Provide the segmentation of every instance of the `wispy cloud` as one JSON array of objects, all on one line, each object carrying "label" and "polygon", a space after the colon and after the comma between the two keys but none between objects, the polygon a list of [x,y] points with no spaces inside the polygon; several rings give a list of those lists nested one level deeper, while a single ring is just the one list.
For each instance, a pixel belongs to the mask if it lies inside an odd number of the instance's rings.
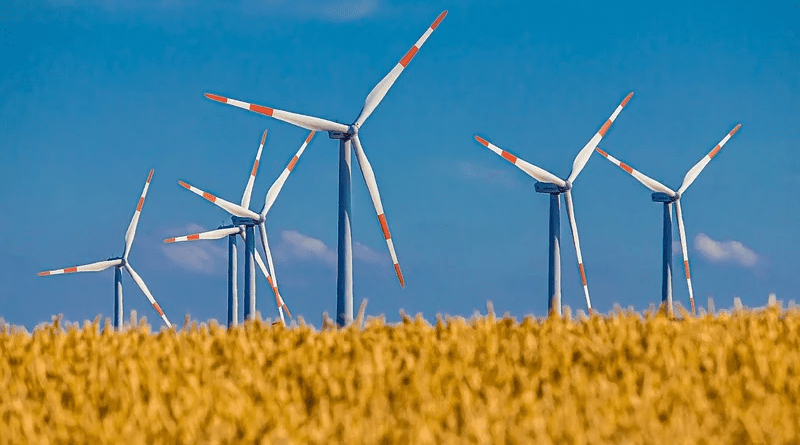
[{"label": "wispy cloud", "polygon": [[380,9],[382,0],[243,0],[235,1],[191,0],[45,0],[55,6],[86,7],[98,7],[107,11],[119,12],[140,10],[207,11],[217,11],[222,9],[239,10],[243,12],[264,15],[288,16],[310,18],[340,22],[356,20],[376,14]]},{"label": "wispy cloud", "polygon": [[715,241],[703,233],[699,233],[694,240],[695,244],[695,248],[703,257],[712,262],[718,263],[725,262],[732,262],[744,267],[751,268],[755,266],[759,261],[759,256],[752,250],[748,248],[739,241]]},{"label": "wispy cloud", "polygon": [[[281,239],[275,250],[275,256],[286,260],[305,261],[320,261],[333,268],[337,267],[337,254],[335,249],[327,246],[323,241],[303,234],[295,230],[281,231]],[[360,242],[354,241],[353,246],[353,255],[354,259],[362,262],[379,264],[387,261],[384,256]]]},{"label": "wispy cloud", "polygon": [[462,161],[456,161],[455,166],[456,172],[462,176],[470,179],[482,181],[494,185],[501,185],[510,188],[516,188],[520,186],[520,181],[511,173],[517,173],[507,169],[502,169],[473,164],[473,163]]},{"label": "wispy cloud", "polygon": [[[217,274],[225,271],[227,266],[227,248],[224,240],[204,240],[202,241],[190,241],[160,245],[159,249],[173,264],[180,268],[190,272],[205,274]],[[208,230],[197,224],[191,223],[185,226],[169,230],[170,236],[179,236],[203,232]]]}]

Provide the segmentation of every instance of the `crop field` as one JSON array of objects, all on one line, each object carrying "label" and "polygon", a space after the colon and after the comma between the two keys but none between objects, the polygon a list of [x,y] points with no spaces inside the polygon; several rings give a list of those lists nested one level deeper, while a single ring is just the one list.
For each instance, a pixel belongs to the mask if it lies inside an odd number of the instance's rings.
[{"label": "crop field", "polygon": [[123,332],[113,332],[108,323],[63,324],[58,320],[31,333],[5,326],[0,331],[0,444],[17,443],[284,443],[291,444],[472,443],[669,444],[798,443],[800,439],[800,311],[773,306],[764,311],[745,311],[672,319],[652,311],[641,313],[620,310],[590,318],[569,316],[518,320],[489,314],[468,319],[439,317],[432,325],[419,316],[391,325],[376,317],[338,331],[328,324],[319,330],[302,323],[291,328],[254,321],[230,330],[215,323],[187,322],[181,330],[152,333],[144,320]]}]

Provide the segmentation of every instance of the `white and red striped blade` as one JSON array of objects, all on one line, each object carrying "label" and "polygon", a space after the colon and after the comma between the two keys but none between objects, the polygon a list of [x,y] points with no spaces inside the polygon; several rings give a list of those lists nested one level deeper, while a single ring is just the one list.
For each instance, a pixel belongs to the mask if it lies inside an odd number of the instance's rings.
[{"label": "white and red striped blade", "polygon": [[164,240],[165,243],[172,243],[185,241],[202,240],[213,240],[220,239],[226,236],[236,234],[243,230],[239,227],[230,227],[228,228],[223,228],[189,235],[170,238]]},{"label": "white and red striped blade", "polygon": [[127,258],[134,238],[141,212],[145,199],[154,171],[152,168],[150,171],[144,187],[133,216],[125,235],[125,247],[123,255],[123,258]]},{"label": "white and red striped blade", "polygon": [[562,179],[549,172],[526,161],[502,149],[478,135],[475,135],[475,139],[480,143],[516,166],[530,176],[538,181],[548,183],[552,183],[562,187],[566,186],[566,182]]},{"label": "white and red striped blade", "polygon": [[592,310],[585,271],[583,263],[577,226],[574,214],[574,208],[570,190],[568,190],[564,193],[567,210],[568,218],[571,230],[577,258],[578,266],[589,314],[592,315]]},{"label": "white and red striped blade", "polygon": [[272,290],[275,297],[276,306],[279,312],[281,320],[285,324],[283,310],[284,308],[291,318],[291,314],[285,304],[279,292],[277,282],[274,271],[274,265],[272,259],[271,252],[268,244],[265,224],[262,222],[259,226],[259,231],[269,266],[269,273],[256,249],[255,253],[256,261],[266,278]]},{"label": "white and red striped blade", "polygon": [[661,183],[647,176],[636,170],[612,156],[605,151],[598,147],[596,147],[596,151],[611,162],[632,176],[649,189],[654,192],[661,192],[671,196],[675,196],[675,192]]},{"label": "white and red striped blade", "polygon": [[280,175],[267,192],[264,205],[261,212],[261,218],[264,219],[277,198],[289,175],[296,165],[296,164],[316,132],[311,131],[304,142]]},{"label": "white and red striped blade", "polygon": [[738,124],[705,156],[694,166],[688,171],[681,186],[677,192],[681,194],[691,185],[700,173],[706,166],[718,153],[721,149],[728,141],[740,128],[742,124]]},{"label": "white and red striped blade", "polygon": [[212,100],[227,104],[277,119],[309,130],[322,131],[332,131],[347,132],[350,128],[346,125],[315,117],[285,111],[240,101],[209,93],[205,93],[206,97]]},{"label": "white and red striped blade", "polygon": [[684,225],[680,200],[679,199],[675,201],[676,214],[683,257],[684,262],[683,262],[691,306],[692,314],[695,315],[695,304],[693,296],[693,286],[692,288],[690,269],[688,255],[688,250]]},{"label": "white and red striped blade", "polygon": [[260,218],[258,214],[250,210],[215,196],[180,180],[179,184],[183,187],[200,196],[228,212],[229,214],[244,218],[250,218],[258,221]]},{"label": "white and red striped blade", "polygon": [[116,259],[112,260],[102,261],[83,265],[70,267],[61,269],[40,272],[36,275],[43,276],[80,272],[96,272],[104,270],[110,267],[122,264],[122,259]]},{"label": "white and red striped blade", "polygon": [[267,136],[267,129],[263,133],[261,140],[254,163],[252,168],[250,174],[241,202],[241,207],[245,208],[249,208],[250,201],[253,187],[261,156],[266,136]]},{"label": "white and red striped blade", "polygon": [[171,328],[172,326],[163,311],[158,304],[147,287],[145,283],[139,275],[135,271],[127,262],[124,266],[127,271],[131,277],[136,283],[147,298],[150,302],[155,310],[161,317],[167,326]]},{"label": "white and red striped blade", "polygon": [[357,135],[352,138],[353,146],[361,172],[367,186],[368,191],[373,203],[382,231],[384,235],[395,270],[398,279],[401,287],[404,287],[404,279],[401,271],[389,229],[388,224],[383,208],[377,184],[373,170],[368,160]]},{"label": "white and red striped blade", "polygon": [[633,95],[631,91],[616,109],[609,118],[578,154],[574,160],[572,170],[567,180],[571,183],[575,180],[586,164],[591,155],[614,121]]},{"label": "white and red striped blade", "polygon": [[446,16],[447,12],[445,9],[436,19],[414,45],[395,66],[372,90],[366,98],[362,109],[354,124],[356,127],[360,127],[372,113],[385,96],[391,87],[405,68],[410,62],[428,38]]},{"label": "white and red striped blade", "polygon": [[256,261],[267,280],[272,289],[275,296],[276,305],[281,319],[285,326],[284,309],[285,308],[288,315],[291,317],[291,314],[285,304],[277,289],[273,284],[273,282],[259,253],[255,250],[255,255]]}]

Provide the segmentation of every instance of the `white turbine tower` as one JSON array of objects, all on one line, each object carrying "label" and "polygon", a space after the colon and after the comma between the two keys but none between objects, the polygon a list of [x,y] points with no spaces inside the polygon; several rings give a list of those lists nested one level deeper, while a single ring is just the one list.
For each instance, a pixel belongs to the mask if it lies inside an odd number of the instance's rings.
[{"label": "white turbine tower", "polygon": [[172,327],[171,324],[142,279],[131,266],[128,259],[143,205],[154,171],[151,169],[131,221],[125,235],[125,244],[123,256],[89,264],[42,272],[37,275],[42,276],[80,272],[96,272],[104,270],[110,267],[115,267],[115,297],[114,320],[114,328],[118,330],[121,326],[123,313],[123,300],[121,267],[125,269],[147,298],[168,327]]},{"label": "white turbine tower", "polygon": [[560,241],[560,194],[564,194],[569,220],[588,311],[592,315],[592,310],[585,271],[583,263],[571,194],[571,190],[573,183],[587,162],[591,155],[614,121],[633,95],[632,91],[625,98],[601,128],[580,151],[574,160],[571,174],[564,180],[543,169],[531,164],[500,148],[481,137],[476,135],[475,139],[480,143],[516,166],[539,182],[535,184],[536,192],[550,194],[549,255],[548,312],[556,311],[559,316],[562,312],[561,297],[561,264]]},{"label": "white turbine tower", "polygon": [[628,173],[653,192],[652,197],[653,202],[663,202],[663,240],[662,263],[662,305],[666,305],[669,314],[673,316],[672,291],[672,203],[676,204],[675,208],[684,262],[684,269],[687,282],[692,314],[696,313],[689,264],[688,251],[680,201],[683,194],[706,166],[718,153],[727,142],[740,128],[742,124],[738,124],[705,156],[694,166],[687,173],[680,188],[676,192],[661,183],[643,174],[615,158],[600,148],[596,148],[599,153],[613,163]]},{"label": "white turbine tower", "polygon": [[[244,320],[255,316],[256,306],[255,293],[255,263],[257,263],[266,277],[275,296],[276,305],[282,321],[285,325],[284,310],[292,317],[278,290],[278,283],[268,242],[265,221],[269,211],[292,170],[314,135],[314,130],[310,133],[288,165],[268,191],[260,214],[248,209],[254,182],[266,134],[265,130],[240,205],[231,203],[181,181],[180,185],[220,207],[231,215],[233,226],[183,237],[165,239],[166,243],[204,239],[218,239],[229,235],[229,269],[228,322],[229,326],[236,323],[237,306],[236,273],[236,255],[235,236],[243,234],[245,243],[245,265]],[[269,272],[255,248],[254,226],[258,226],[261,240],[269,266]]]},{"label": "white turbine tower", "polygon": [[310,130],[327,131],[330,138],[339,140],[339,201],[338,224],[338,267],[337,290],[337,322],[341,327],[351,322],[353,318],[352,248],[350,211],[351,205],[351,144],[355,152],[363,176],[378,217],[400,285],[404,288],[404,281],[392,241],[373,170],[362,147],[358,134],[361,127],[378,105],[405,68],[446,15],[448,11],[443,11],[392,70],[377,84],[367,96],[360,114],[352,124],[347,125],[316,117],[304,115],[240,101],[213,94],[204,94],[210,99],[264,115]]}]

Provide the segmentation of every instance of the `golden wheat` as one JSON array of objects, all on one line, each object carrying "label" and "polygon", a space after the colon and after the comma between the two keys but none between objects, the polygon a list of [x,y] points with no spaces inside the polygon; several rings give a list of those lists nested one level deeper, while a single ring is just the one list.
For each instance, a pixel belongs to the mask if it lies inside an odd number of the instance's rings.
[{"label": "golden wheat", "polygon": [[416,443],[575,443],[670,443],[799,443],[800,439],[800,312],[773,309],[675,320],[649,312],[644,315],[622,311],[586,319],[556,318],[515,320],[507,317],[439,318],[433,326],[418,316],[392,326],[376,318],[344,330],[298,326],[289,329],[255,321],[230,330],[215,324],[187,323],[182,330],[151,333],[144,322],[120,334],[96,322],[63,326],[57,321],[30,334],[6,326],[0,334],[0,444],[17,443],[299,443]]}]

